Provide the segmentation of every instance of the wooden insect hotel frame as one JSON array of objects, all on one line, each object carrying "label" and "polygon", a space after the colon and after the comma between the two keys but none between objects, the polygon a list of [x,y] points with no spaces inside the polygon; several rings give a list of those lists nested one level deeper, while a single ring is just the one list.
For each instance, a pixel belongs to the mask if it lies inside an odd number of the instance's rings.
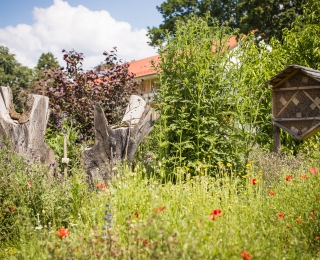
[{"label": "wooden insect hotel frame", "polygon": [[304,140],[310,137],[319,131],[320,131],[320,71],[297,65],[290,65],[267,82],[266,85],[272,85],[272,108],[274,131],[274,151],[278,153],[280,146],[280,128],[289,133],[299,140]]}]

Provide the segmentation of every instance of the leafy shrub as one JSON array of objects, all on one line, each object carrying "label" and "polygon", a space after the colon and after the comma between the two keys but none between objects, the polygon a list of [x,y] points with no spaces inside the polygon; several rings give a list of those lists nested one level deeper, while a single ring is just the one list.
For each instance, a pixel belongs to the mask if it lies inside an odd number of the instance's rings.
[{"label": "leafy shrub", "polygon": [[[186,166],[194,168],[198,161],[202,161],[209,157],[212,162],[231,162],[240,170],[247,163],[250,150],[258,143],[271,146],[272,126],[270,114],[270,91],[262,86],[271,76],[271,70],[264,70],[271,58],[266,47],[258,47],[253,37],[240,38],[238,47],[231,51],[228,43],[238,32],[225,25],[219,25],[208,17],[205,19],[192,17],[185,23],[176,23],[176,33],[174,37],[167,36],[167,44],[160,49],[160,61],[158,68],[161,88],[158,97],[159,107],[161,118],[157,126],[160,134],[158,139],[160,149],[159,158],[165,158],[168,165],[181,167]],[[265,59],[263,64],[261,58]]]},{"label": "leafy shrub", "polygon": [[104,51],[106,70],[101,72],[92,70],[88,71],[83,71],[82,64],[84,58],[83,54],[73,50],[68,52],[63,49],[63,58],[66,63],[66,68],[52,68],[44,72],[45,74],[45,79],[39,79],[39,84],[41,87],[41,93],[48,96],[50,100],[50,107],[52,111],[49,124],[51,128],[57,130],[61,130],[62,122],[64,118],[68,120],[73,120],[73,125],[78,127],[85,140],[93,136],[94,111],[92,106],[98,102],[102,108],[109,123],[114,123],[119,121],[123,115],[123,112],[127,105],[129,96],[135,92],[138,82],[133,82],[134,75],[128,71],[129,64],[118,61],[116,53],[116,48],[109,53]]}]

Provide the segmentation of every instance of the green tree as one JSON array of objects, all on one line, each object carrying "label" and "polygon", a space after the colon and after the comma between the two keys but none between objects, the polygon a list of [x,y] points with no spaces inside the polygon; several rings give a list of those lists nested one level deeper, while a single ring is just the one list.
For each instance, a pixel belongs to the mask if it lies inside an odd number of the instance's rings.
[{"label": "green tree", "polygon": [[59,68],[60,66],[58,62],[56,57],[50,52],[46,53],[42,53],[38,60],[37,66],[35,67],[34,72],[35,79],[38,79],[34,81],[31,90],[32,93],[37,92],[41,88],[39,85],[39,80],[41,79],[45,79],[45,71],[48,70],[55,68]]},{"label": "green tree", "polygon": [[36,67],[38,70],[42,70],[49,69],[52,67],[54,67],[56,68],[61,66],[59,64],[56,57],[50,52],[47,53],[42,53],[39,59]]},{"label": "green tree", "polygon": [[277,55],[281,61],[285,65],[296,64],[309,67],[320,70],[320,2],[316,1],[311,1],[306,5],[304,6],[302,15],[298,16],[296,20],[293,24],[293,29],[284,29],[282,41],[275,40],[272,42],[275,55]]},{"label": "green tree", "polygon": [[18,112],[22,112],[23,108],[24,98],[25,94],[30,92],[30,87],[32,84],[33,77],[33,73],[32,69],[22,65],[15,59],[15,55],[10,53],[8,48],[4,46],[0,46],[0,86],[7,86],[11,88],[13,96],[15,107]]},{"label": "green tree", "polygon": [[[159,27],[148,28],[148,35],[150,39],[149,45],[154,46],[158,46],[158,40],[163,40],[167,31],[173,34],[175,33],[175,24],[177,20],[184,22],[188,19],[188,17],[191,13],[195,15],[200,17],[204,17],[207,12],[210,12],[210,16],[216,18],[220,23],[230,20],[231,18],[235,18],[236,12],[235,13],[236,4],[237,0],[204,0],[200,1],[196,0],[167,0],[160,5],[155,8],[161,13],[164,20],[162,24],[159,25]],[[234,28],[236,25],[236,19],[233,19],[233,21],[231,24]]]},{"label": "green tree", "polygon": [[259,34],[260,35],[267,39],[274,37],[278,39],[282,39],[282,30],[285,28],[291,28],[292,24],[295,20],[297,16],[302,14],[302,6],[308,2],[304,0],[240,0],[237,4],[237,8],[238,25],[240,29],[240,32],[247,34],[249,32],[253,30],[258,30]]},{"label": "green tree", "polygon": [[208,11],[210,16],[216,19],[221,23],[228,22],[229,26],[233,28],[240,28],[240,32],[247,34],[253,30],[258,30],[263,37],[267,38],[276,37],[281,40],[282,28],[290,28],[297,15],[302,14],[302,5],[306,3],[306,0],[231,0],[204,0],[200,1],[196,0],[168,0],[157,6],[157,10],[162,14],[164,21],[158,27],[148,28],[148,35],[150,39],[149,45],[154,46],[158,46],[158,40],[163,41],[166,31],[175,34],[175,29],[174,25],[177,20],[184,22],[192,12],[195,16],[204,17]]}]

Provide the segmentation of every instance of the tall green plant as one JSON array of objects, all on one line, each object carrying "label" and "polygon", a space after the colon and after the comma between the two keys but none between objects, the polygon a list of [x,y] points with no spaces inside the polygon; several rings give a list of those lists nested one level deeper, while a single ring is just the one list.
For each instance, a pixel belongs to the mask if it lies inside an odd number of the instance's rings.
[{"label": "tall green plant", "polygon": [[238,33],[226,25],[221,26],[208,17],[205,19],[192,17],[185,23],[177,23],[174,37],[167,36],[165,45],[160,50],[160,62],[158,68],[161,87],[158,97],[159,106],[161,111],[161,119],[157,127],[160,131],[159,141],[160,147],[160,158],[164,158],[170,165],[179,166],[195,166],[200,161],[204,161],[209,157],[211,162],[229,162],[241,169],[247,162],[250,150],[257,144],[270,147],[272,134],[270,95],[270,90],[263,86],[276,70],[269,65],[273,63],[273,57],[266,46],[257,46],[253,36],[238,39],[238,46],[234,49],[230,50],[230,39]]}]

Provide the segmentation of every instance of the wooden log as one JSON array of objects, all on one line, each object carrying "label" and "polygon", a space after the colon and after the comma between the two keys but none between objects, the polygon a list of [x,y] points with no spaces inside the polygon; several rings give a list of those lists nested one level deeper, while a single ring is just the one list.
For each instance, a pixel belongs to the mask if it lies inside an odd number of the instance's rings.
[{"label": "wooden log", "polygon": [[274,153],[277,153],[278,154],[280,150],[281,143],[280,134],[280,130],[279,126],[278,126],[275,124],[273,124],[274,141]]},{"label": "wooden log", "polygon": [[115,128],[110,127],[104,114],[100,106],[96,104],[94,107],[94,117],[95,139],[95,143],[93,147],[84,149],[82,156],[86,170],[91,181],[103,180],[106,181],[115,173],[113,168],[119,161],[124,162],[131,163],[139,145],[144,138],[146,136],[152,131],[154,123],[152,116],[153,111],[149,105],[145,105],[144,110],[139,120],[135,125],[132,125],[130,119],[127,126]]},{"label": "wooden log", "polygon": [[49,98],[41,95],[28,94],[25,106],[25,110],[23,114],[20,114],[15,111],[12,99],[11,89],[8,87],[0,87],[0,136],[5,139],[11,140],[17,151],[23,154],[28,158],[36,157],[40,159],[41,162],[49,165],[55,163],[55,156],[53,150],[48,147],[45,143],[45,137],[46,127],[50,111],[48,107],[49,103]]}]

